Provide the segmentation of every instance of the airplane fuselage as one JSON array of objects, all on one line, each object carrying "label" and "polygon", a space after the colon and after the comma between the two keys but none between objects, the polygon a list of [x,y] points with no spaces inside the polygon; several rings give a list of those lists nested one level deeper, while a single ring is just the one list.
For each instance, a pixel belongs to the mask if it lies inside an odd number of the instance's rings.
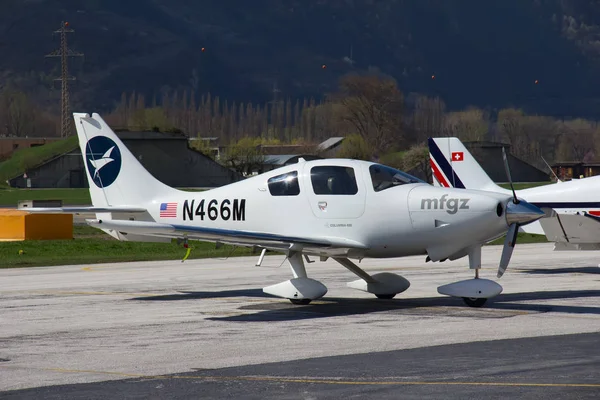
[{"label": "airplane fuselage", "polygon": [[600,175],[583,179],[576,179],[569,181],[523,189],[516,192],[518,196],[541,207],[553,208],[558,213],[570,214],[580,212],[600,211],[600,194],[598,190],[600,187]]},{"label": "airplane fuselage", "polygon": [[[286,237],[309,237],[355,248],[348,256],[357,258],[368,257],[393,257],[420,254],[434,254],[443,259],[471,245],[474,237],[481,238],[481,243],[505,233],[507,226],[503,211],[510,196],[471,190],[437,188],[422,182],[401,184],[386,187],[385,178],[381,183],[370,168],[385,167],[370,162],[337,159],[303,162],[283,167],[224,187],[202,192],[180,192],[168,198],[153,199],[146,206],[153,220],[183,227],[201,227],[207,229],[262,233],[267,237],[273,233]],[[304,251],[311,254],[308,244]]]}]

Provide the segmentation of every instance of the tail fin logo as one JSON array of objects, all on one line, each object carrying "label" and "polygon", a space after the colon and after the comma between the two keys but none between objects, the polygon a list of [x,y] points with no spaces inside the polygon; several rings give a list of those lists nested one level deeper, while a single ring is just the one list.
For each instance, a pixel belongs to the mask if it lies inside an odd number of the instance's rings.
[{"label": "tail fin logo", "polygon": [[105,188],[111,185],[116,179],[120,171],[122,162],[121,155],[118,145],[114,141],[107,137],[103,136],[96,136],[89,140],[86,146],[86,159],[88,172],[92,181],[100,188]]}]

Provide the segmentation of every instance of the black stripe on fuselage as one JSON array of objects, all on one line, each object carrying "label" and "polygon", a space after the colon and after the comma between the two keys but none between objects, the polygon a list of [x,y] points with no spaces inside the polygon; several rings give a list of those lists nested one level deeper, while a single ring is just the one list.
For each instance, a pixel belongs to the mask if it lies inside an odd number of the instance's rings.
[{"label": "black stripe on fuselage", "polygon": [[540,208],[566,209],[593,209],[595,208],[600,209],[600,202],[532,202],[530,203]]}]

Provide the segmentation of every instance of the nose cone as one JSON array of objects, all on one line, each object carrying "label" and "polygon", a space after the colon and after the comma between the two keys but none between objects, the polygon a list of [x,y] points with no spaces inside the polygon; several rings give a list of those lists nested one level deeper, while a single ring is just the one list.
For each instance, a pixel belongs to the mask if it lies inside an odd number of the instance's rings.
[{"label": "nose cone", "polygon": [[509,226],[517,222],[520,225],[525,225],[529,223],[533,222],[543,217],[545,214],[542,210],[535,206],[522,200],[516,204],[512,200],[507,203],[506,208],[506,221]]}]

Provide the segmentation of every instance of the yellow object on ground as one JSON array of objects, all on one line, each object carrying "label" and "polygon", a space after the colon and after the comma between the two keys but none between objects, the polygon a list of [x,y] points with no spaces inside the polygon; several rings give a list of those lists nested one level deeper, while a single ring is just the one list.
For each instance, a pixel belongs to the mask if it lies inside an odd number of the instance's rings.
[{"label": "yellow object on ground", "polygon": [[46,240],[69,239],[73,239],[73,218],[72,214],[56,214],[32,213],[25,211],[6,209],[0,209],[0,240]]},{"label": "yellow object on ground", "polygon": [[183,263],[189,256],[192,249],[192,248],[190,245],[187,249],[186,253],[183,259],[182,260]]}]

